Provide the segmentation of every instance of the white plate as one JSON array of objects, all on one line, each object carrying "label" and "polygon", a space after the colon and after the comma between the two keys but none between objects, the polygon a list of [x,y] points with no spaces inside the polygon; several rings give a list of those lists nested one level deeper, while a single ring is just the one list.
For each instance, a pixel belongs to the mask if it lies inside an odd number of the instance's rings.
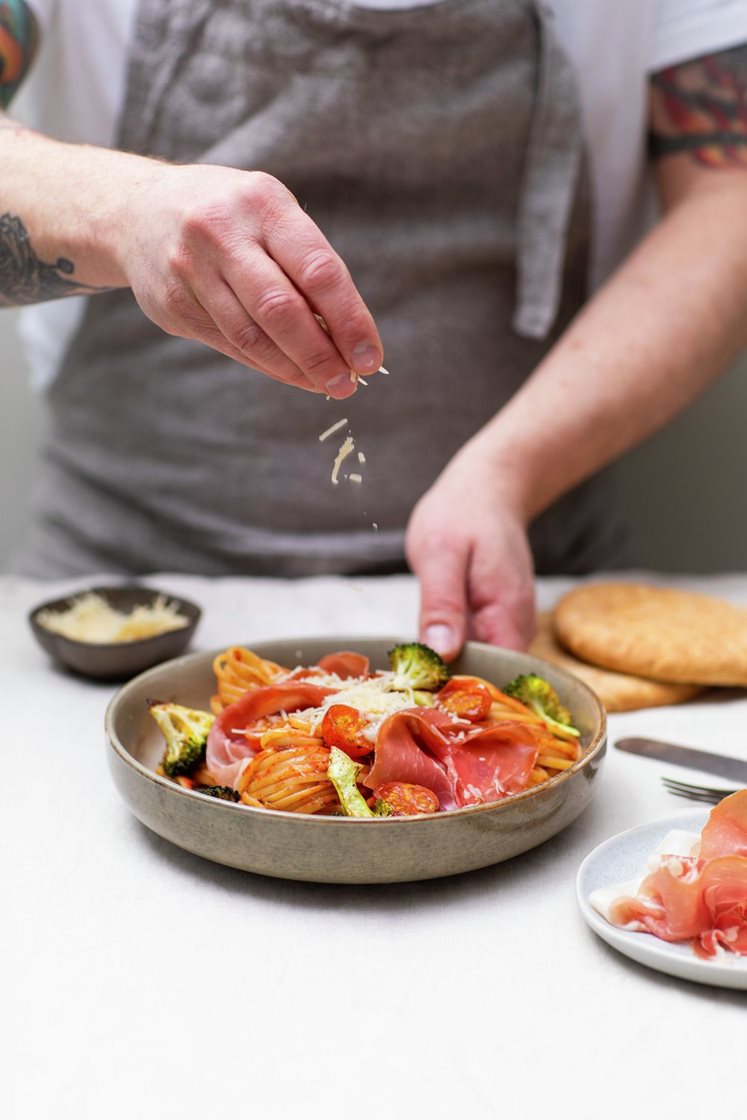
[{"label": "white plate", "polygon": [[623,832],[602,843],[589,854],[579,868],[576,885],[578,902],[584,918],[593,931],[614,948],[639,963],[674,976],[696,982],[735,989],[747,989],[747,957],[731,955],[713,960],[704,960],[697,957],[689,944],[668,943],[647,933],[623,930],[608,923],[588,902],[590,894],[598,888],[628,881],[640,875],[648,857],[671,829],[700,832],[707,821],[708,811],[688,811],[666,819]]}]

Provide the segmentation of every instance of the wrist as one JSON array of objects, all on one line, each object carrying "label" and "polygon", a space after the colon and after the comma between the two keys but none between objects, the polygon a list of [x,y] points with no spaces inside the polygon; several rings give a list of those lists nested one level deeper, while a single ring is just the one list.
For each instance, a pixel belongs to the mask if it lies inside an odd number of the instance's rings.
[{"label": "wrist", "polygon": [[92,149],[90,167],[93,191],[93,203],[87,229],[89,239],[88,256],[95,261],[100,282],[110,287],[130,286],[133,256],[137,254],[137,245],[144,227],[148,225],[145,198],[146,191],[161,172],[164,165],[146,157],[102,149]]},{"label": "wrist", "polygon": [[502,438],[501,433],[492,430],[492,426],[488,425],[474,436],[454,457],[447,467],[444,473],[460,493],[481,492],[493,503],[508,512],[512,512],[519,523],[526,528],[535,514],[533,489],[526,461],[515,445]]}]

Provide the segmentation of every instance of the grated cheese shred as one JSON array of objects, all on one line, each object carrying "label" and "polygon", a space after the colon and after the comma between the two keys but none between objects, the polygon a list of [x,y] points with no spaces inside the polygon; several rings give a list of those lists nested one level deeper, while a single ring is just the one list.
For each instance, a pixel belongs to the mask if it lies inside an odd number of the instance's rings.
[{"label": "grated cheese shred", "polygon": [[348,423],[348,418],[343,418],[324,431],[318,438],[321,443],[333,434]]},{"label": "grated cheese shred", "polygon": [[340,447],[337,454],[331,476],[331,480],[334,485],[338,484],[338,476],[340,468],[345,459],[354,451],[354,443],[351,436],[347,436],[343,443]]}]

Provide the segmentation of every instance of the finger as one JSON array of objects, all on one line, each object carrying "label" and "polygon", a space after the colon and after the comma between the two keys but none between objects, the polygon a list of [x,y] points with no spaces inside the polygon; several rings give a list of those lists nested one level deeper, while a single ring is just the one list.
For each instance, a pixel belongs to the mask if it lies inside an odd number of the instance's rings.
[{"label": "finger", "polygon": [[466,593],[469,550],[465,542],[426,542],[410,550],[409,557],[411,567],[419,579],[421,601],[420,606],[419,629],[420,640],[440,654],[446,660],[451,660],[459,653],[465,641],[467,605]]},{"label": "finger", "polygon": [[243,257],[243,263],[229,261],[224,267],[224,276],[215,295],[210,292],[203,295],[206,305],[232,344],[249,358],[260,362],[284,380],[290,372],[300,371],[313,389],[339,399],[350,395],[357,389],[347,366],[329,337],[320,327],[308,304],[273,260],[259,254]]},{"label": "finger", "polygon": [[[314,392],[319,392],[299,370],[286,360],[286,368],[280,373],[262,361],[258,356],[251,358],[237,347],[215,321],[210,311],[202,304],[194,291],[185,288],[178,297],[178,313],[166,321],[158,321],[160,326],[168,333],[202,342],[230,358],[275,380]],[[216,276],[210,290],[219,293],[222,286],[227,294],[226,305],[229,300],[239,306],[229,288]],[[175,296],[170,302],[172,313],[177,311]],[[215,298],[215,306],[222,305],[219,294]]]},{"label": "finger", "polygon": [[494,568],[482,572],[478,575],[473,574],[473,606],[470,624],[470,636],[477,640],[511,649],[522,650],[527,648],[536,631],[536,608],[532,585],[514,585],[506,580],[506,573]]},{"label": "finger", "polygon": [[196,294],[208,315],[232,350],[240,355],[242,360],[263,372],[269,371],[274,379],[316,392],[318,388],[305,374],[275,343],[247,313],[228,284],[217,275],[205,291],[196,286]]},{"label": "finger", "polygon": [[376,372],[383,363],[383,348],[373,318],[357,290],[347,267],[311,219],[298,207],[285,214],[285,222],[268,224],[264,233],[266,250],[287,275],[314,311],[318,312],[326,322],[331,340],[344,362],[346,368],[364,376]]},{"label": "finger", "polygon": [[518,617],[510,605],[499,600],[493,604],[474,612],[472,616],[470,628],[470,637],[482,642],[515,650],[526,650],[536,630],[536,626],[527,619]]}]

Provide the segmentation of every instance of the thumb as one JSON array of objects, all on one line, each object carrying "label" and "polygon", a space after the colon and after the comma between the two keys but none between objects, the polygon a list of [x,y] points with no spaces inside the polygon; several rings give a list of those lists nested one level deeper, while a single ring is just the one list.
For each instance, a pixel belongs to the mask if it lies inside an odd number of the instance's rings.
[{"label": "thumb", "polygon": [[419,627],[420,640],[438,653],[447,661],[457,656],[464,643],[466,631],[467,599],[466,593],[469,550],[465,542],[451,542],[437,550],[429,549],[421,554],[409,557],[412,567],[419,579],[421,600]]}]

